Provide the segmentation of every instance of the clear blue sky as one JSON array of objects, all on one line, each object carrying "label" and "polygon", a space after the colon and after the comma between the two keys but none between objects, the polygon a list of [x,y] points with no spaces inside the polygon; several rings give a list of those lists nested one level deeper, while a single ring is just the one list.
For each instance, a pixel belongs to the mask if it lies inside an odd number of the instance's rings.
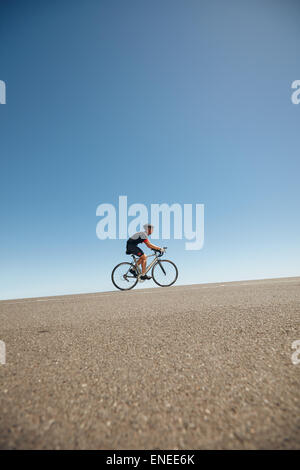
[{"label": "clear blue sky", "polygon": [[25,1],[7,0],[0,3],[0,78],[7,84],[7,105],[0,105],[0,144],[1,164],[0,299],[111,290],[110,273],[115,263],[126,259],[123,240],[99,241],[96,236],[96,206],[104,202],[116,204],[120,195],[128,195],[128,203],[205,203],[205,244],[201,252],[184,251],[184,241],[160,242],[169,246],[168,256],[178,264],[181,284],[300,275],[299,175],[300,171],[299,142],[300,107],[291,103],[291,83],[300,77],[300,6],[298,1],[254,0],[188,0],[79,0]]}]

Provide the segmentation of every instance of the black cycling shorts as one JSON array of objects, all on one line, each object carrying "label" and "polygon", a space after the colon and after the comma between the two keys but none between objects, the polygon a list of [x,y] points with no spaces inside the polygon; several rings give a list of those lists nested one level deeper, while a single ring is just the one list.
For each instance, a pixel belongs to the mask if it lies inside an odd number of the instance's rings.
[{"label": "black cycling shorts", "polygon": [[133,254],[137,256],[140,256],[144,254],[143,250],[136,245],[133,245],[127,244],[126,250],[126,254]]}]

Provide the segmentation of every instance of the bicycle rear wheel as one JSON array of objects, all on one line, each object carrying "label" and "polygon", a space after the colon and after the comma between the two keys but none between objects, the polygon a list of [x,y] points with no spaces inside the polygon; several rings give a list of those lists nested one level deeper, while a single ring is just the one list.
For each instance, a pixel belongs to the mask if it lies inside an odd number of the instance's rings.
[{"label": "bicycle rear wheel", "polygon": [[138,280],[138,278],[129,272],[129,270],[134,268],[134,265],[130,263],[126,262],[122,263],[121,263],[114,268],[112,272],[111,278],[113,283],[115,287],[121,290],[129,290],[133,288],[137,284]]},{"label": "bicycle rear wheel", "polygon": [[156,284],[162,287],[167,287],[173,285],[176,281],[178,277],[178,270],[175,264],[168,260],[159,260],[155,265],[152,270],[152,278]]}]

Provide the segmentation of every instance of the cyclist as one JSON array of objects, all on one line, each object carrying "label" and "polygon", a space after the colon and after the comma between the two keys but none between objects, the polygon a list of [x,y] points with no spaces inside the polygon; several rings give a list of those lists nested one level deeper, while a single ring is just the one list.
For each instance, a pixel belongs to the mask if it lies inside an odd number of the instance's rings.
[{"label": "cyclist", "polygon": [[[147,257],[144,253],[142,249],[138,247],[139,244],[144,243],[146,244],[148,248],[164,253],[164,249],[157,246],[153,244],[149,241],[148,236],[152,234],[154,227],[150,224],[145,224],[143,227],[145,231],[143,232],[138,232],[131,236],[127,241],[126,254],[133,254],[140,257],[137,263],[142,265],[142,273],[141,280],[148,280],[152,278],[145,274],[147,261]],[[131,274],[137,275],[135,269],[130,269]]]}]

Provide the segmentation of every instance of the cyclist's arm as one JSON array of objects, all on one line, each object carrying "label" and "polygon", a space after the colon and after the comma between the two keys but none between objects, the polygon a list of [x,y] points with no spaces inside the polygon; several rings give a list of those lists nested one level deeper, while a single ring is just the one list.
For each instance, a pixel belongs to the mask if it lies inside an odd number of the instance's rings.
[{"label": "cyclist's arm", "polygon": [[161,249],[161,248],[153,244],[148,240],[145,240],[144,242],[147,246],[147,247],[151,249],[160,251]]}]

